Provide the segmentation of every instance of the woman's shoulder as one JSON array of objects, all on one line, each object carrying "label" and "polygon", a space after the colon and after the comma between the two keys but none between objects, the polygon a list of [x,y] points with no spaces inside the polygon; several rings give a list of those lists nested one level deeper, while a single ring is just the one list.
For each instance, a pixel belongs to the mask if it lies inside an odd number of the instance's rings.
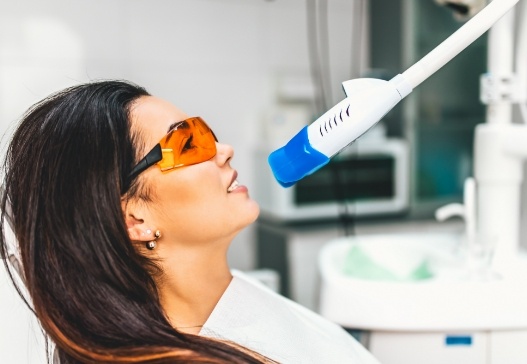
[{"label": "woman's shoulder", "polygon": [[280,310],[275,312],[285,312],[289,313],[294,312],[296,316],[301,316],[304,322],[310,321],[311,324],[319,324],[322,328],[336,330],[339,334],[345,331],[340,326],[324,318],[317,313],[278,293],[273,290],[252,275],[241,271],[233,271],[233,287],[236,291],[236,295],[238,295],[238,299],[243,295],[261,302],[265,299],[267,305],[275,310],[280,307]]},{"label": "woman's shoulder", "polygon": [[359,363],[377,363],[365,349],[345,331],[339,326],[329,321],[312,311],[275,292],[250,275],[239,271],[232,271],[233,279],[200,333],[202,335],[236,342],[280,362],[301,362],[305,363],[336,362],[346,362],[352,359]]}]

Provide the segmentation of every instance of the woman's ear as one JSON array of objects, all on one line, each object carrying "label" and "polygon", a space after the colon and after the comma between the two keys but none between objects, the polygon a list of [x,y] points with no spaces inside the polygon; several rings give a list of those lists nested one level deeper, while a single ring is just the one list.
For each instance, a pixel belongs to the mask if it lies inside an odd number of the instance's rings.
[{"label": "woman's ear", "polygon": [[134,204],[127,202],[123,201],[122,206],[124,216],[129,236],[132,241],[138,241],[145,242],[150,241],[154,239],[154,234],[153,229],[146,224],[144,219],[140,217],[141,212],[139,208],[133,208]]}]

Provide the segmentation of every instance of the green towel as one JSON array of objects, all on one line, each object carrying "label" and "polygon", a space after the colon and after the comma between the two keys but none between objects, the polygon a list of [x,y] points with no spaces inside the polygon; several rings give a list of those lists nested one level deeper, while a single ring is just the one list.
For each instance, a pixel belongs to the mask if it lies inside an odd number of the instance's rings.
[{"label": "green towel", "polygon": [[417,281],[431,278],[433,275],[430,270],[429,265],[426,259],[409,272],[407,276],[401,276],[396,274],[388,269],[383,267],[377,263],[357,245],[355,245],[349,250],[345,260],[343,270],[343,274],[353,277],[367,280],[388,281]]}]

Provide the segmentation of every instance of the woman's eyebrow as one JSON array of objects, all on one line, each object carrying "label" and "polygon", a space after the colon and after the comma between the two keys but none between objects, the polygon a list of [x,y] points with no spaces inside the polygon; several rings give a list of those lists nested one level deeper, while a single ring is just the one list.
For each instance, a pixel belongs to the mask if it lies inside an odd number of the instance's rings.
[{"label": "woman's eyebrow", "polygon": [[167,134],[168,133],[174,129],[176,126],[177,128],[178,123],[182,122],[180,121],[176,122],[175,122],[170,125],[167,130]]},{"label": "woman's eyebrow", "polygon": [[180,126],[181,124],[185,123],[185,120],[181,121],[178,121],[171,124],[168,128],[167,133],[168,133]]}]

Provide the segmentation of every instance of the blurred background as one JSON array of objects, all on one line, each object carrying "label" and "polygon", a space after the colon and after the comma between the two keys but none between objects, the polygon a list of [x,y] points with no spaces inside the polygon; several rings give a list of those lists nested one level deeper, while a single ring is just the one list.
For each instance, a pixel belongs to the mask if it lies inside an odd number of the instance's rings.
[{"label": "blurred background", "polygon": [[[277,274],[268,277],[281,293],[314,310],[318,309],[319,289],[317,257],[323,244],[335,238],[349,235],[429,230],[461,232],[464,226],[459,218],[440,225],[434,219],[434,211],[444,204],[462,201],[464,180],[472,175],[474,126],[485,121],[485,106],[479,100],[479,77],[486,71],[487,35],[481,37],[400,103],[361,141],[344,152],[326,168],[290,189],[284,190],[271,178],[266,159],[269,152],[287,142],[302,126],[311,123],[329,107],[345,98],[340,82],[359,77],[374,77],[388,80],[407,69],[463,24],[449,9],[432,0],[40,0],[0,1],[0,126],[2,154],[18,119],[30,105],[57,90],[86,81],[102,79],[126,79],[146,87],[151,94],[168,100],[190,115],[199,115],[209,123],[221,141],[233,145],[235,154],[232,164],[238,171],[240,183],[248,186],[250,194],[263,206],[260,219],[236,238],[229,253],[232,268],[248,271],[268,269]],[[13,364],[21,351],[13,344],[27,339],[17,336],[16,328],[23,314],[11,309],[0,322],[15,329],[1,331],[0,350]],[[1,293],[1,306],[12,307],[14,301]],[[28,362],[38,362],[31,355],[39,356],[28,349]]]}]

